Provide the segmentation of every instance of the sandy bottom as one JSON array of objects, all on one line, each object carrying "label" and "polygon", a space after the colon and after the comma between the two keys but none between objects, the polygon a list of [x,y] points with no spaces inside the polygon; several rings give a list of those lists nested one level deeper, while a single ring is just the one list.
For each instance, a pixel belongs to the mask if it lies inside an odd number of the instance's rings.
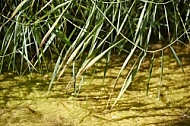
[{"label": "sandy bottom", "polygon": [[[103,84],[103,67],[100,63],[95,67],[97,68],[92,81],[90,69],[87,73],[79,93],[75,97],[73,94],[73,88],[72,83],[69,83],[71,76],[69,70],[59,81],[54,83],[53,87],[48,96],[47,91],[51,76],[51,71],[44,76],[39,74],[27,75],[20,78],[13,73],[3,73],[0,77],[0,125],[5,126],[127,126],[173,126],[190,126],[190,70],[189,63],[190,59],[184,55],[180,58],[182,59],[183,67],[186,73],[185,75],[176,62],[174,58],[166,57],[166,61],[164,63],[164,71],[161,89],[160,86],[160,57],[156,57],[152,77],[150,81],[148,96],[146,95],[146,91],[149,69],[149,61],[144,61],[138,73],[135,77],[131,84],[113,108],[110,110],[120,91],[126,76],[130,68],[126,68],[119,79],[111,98],[109,100],[117,74],[120,69],[122,62],[115,60],[108,70],[106,79]],[[158,93],[160,90],[160,97],[158,97]]]}]

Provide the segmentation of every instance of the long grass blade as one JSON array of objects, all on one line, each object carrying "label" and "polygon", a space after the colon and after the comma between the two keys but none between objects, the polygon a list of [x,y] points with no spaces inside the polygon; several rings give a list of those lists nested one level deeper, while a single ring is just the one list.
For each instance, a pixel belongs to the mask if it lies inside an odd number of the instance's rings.
[{"label": "long grass blade", "polygon": [[171,35],[170,30],[168,20],[167,11],[165,5],[164,6],[165,16],[167,29],[168,35],[168,41],[170,41],[170,33]]},{"label": "long grass blade", "polygon": [[54,80],[55,79],[58,72],[58,70],[62,57],[64,49],[64,47],[61,51],[55,66],[54,69],[52,76],[51,81],[49,85],[47,94],[49,94],[49,92],[53,84]]},{"label": "long grass blade", "polygon": [[161,59],[161,65],[160,78],[159,86],[158,97],[160,99],[161,92],[162,80],[163,75],[164,61],[164,51],[162,49],[161,54],[162,54]]},{"label": "long grass blade", "polygon": [[174,49],[172,48],[174,47],[169,46],[177,62],[181,69],[184,74],[185,74],[185,72],[182,65],[180,60],[177,55]]},{"label": "long grass blade", "polygon": [[104,51],[93,59],[85,66],[84,66],[81,68],[79,70],[76,76],[76,79],[80,74],[81,76],[81,73],[88,69],[90,67],[94,64],[101,58],[111,49],[115,47],[115,46],[121,42],[122,41],[119,41]]},{"label": "long grass blade", "polygon": [[[132,81],[139,69],[141,65],[143,60],[145,57],[147,53],[145,51],[144,54],[142,57],[141,56],[142,54],[142,52],[141,52],[133,65],[130,70],[126,78],[125,79],[125,80],[119,93],[119,94],[113,104],[111,108],[112,110],[116,104],[119,100],[130,85]],[[109,102],[109,101],[111,98],[112,92],[113,94],[114,89],[113,88],[111,95],[110,93],[110,97],[107,103],[107,107]],[[135,67],[140,57],[141,57],[141,59],[140,60],[136,68]]]},{"label": "long grass blade", "polygon": [[0,32],[2,28],[2,27],[8,23],[9,21],[13,19],[13,18],[19,11],[28,1],[29,3],[29,0],[23,0],[16,8],[13,13],[12,13],[10,18],[8,18],[8,19],[0,28]]},{"label": "long grass blade", "polygon": [[146,90],[146,95],[148,95],[149,88],[150,82],[150,81],[152,74],[154,62],[154,53],[153,53],[150,63],[149,73],[148,74],[148,78]]}]

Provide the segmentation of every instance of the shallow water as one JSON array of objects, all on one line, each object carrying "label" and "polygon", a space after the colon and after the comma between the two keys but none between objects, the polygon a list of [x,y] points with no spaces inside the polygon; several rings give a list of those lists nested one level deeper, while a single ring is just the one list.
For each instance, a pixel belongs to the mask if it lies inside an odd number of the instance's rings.
[{"label": "shallow water", "polygon": [[138,126],[171,125],[177,125],[182,126],[190,124],[190,82],[189,78],[190,74],[190,70],[189,63],[190,59],[189,55],[190,53],[187,49],[184,53],[183,51],[178,51],[182,64],[186,74],[183,73],[171,54],[165,55],[163,80],[160,94],[160,98],[158,98],[160,75],[160,56],[156,55],[152,77],[150,81],[150,88],[147,97],[146,94],[146,86],[149,69],[149,55],[144,61],[138,73],[127,90],[112,110],[110,108],[120,92],[121,86],[131,66],[130,63],[128,66],[123,72],[117,84],[107,108],[107,104],[111,91],[112,91],[114,82],[126,55],[123,55],[119,58],[115,55],[108,70],[106,79],[103,84],[103,67],[104,58],[96,67],[97,69],[92,80],[91,76],[93,68],[87,72],[79,94],[76,96],[73,95],[73,88],[72,83],[69,83],[71,79],[71,70],[68,69],[67,71],[59,81],[54,83],[53,87],[50,93],[47,96],[47,91],[52,73],[51,71],[43,75],[35,73],[26,75],[21,78],[13,73],[4,73],[0,75],[0,125],[6,126],[17,126],[24,125],[28,126],[33,125],[38,126],[74,126],[78,125],[85,126],[96,126],[100,125],[107,126],[123,126],[127,125],[132,126]]}]

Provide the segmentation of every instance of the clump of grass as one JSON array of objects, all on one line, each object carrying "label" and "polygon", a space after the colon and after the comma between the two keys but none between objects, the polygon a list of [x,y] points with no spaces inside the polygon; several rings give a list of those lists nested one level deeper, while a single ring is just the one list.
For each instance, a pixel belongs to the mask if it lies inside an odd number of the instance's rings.
[{"label": "clump of grass", "polygon": [[[148,76],[147,87],[147,94],[148,92],[149,84],[154,63],[154,54],[159,51],[162,55],[161,69],[160,76],[160,84],[162,83],[163,65],[163,49],[170,48],[177,62],[183,71],[180,60],[172,46],[174,43],[179,42],[184,43],[184,40],[190,41],[189,35],[190,25],[189,15],[190,11],[188,2],[182,1],[169,1],[165,2],[161,1],[156,2],[143,0],[139,1],[95,1],[91,0],[81,1],[77,0],[65,1],[62,0],[58,1],[30,1],[26,0],[16,2],[11,0],[7,1],[1,1],[1,8],[3,8],[1,15],[1,25],[0,27],[2,39],[0,58],[0,71],[2,72],[3,68],[16,71],[18,74],[22,74],[28,69],[30,73],[34,70],[39,71],[42,63],[47,67],[48,56],[49,54],[52,59],[53,55],[57,55],[57,59],[49,89],[50,90],[55,79],[59,79],[64,73],[65,69],[70,65],[74,65],[76,61],[79,61],[77,69],[73,68],[73,82],[76,89],[76,79],[88,69],[101,59],[102,57],[106,57],[106,63],[104,71],[104,79],[106,76],[107,66],[109,65],[112,54],[115,53],[119,55],[122,51],[129,54],[123,63],[115,81],[113,84],[115,86],[122,72],[129,62],[137,49],[140,50],[138,57],[134,63],[133,66],[126,77],[120,92],[113,106],[114,106],[128,87],[138,71],[142,62],[148,53],[152,53],[152,57]],[[156,42],[160,41],[166,45],[166,46],[158,50],[149,51],[149,46],[152,39]]]}]

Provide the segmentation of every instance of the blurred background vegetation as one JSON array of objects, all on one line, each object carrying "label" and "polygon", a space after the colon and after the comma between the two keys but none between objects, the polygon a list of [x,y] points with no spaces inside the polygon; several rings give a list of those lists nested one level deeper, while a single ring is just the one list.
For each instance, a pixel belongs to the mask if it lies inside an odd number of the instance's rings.
[{"label": "blurred background vegetation", "polygon": [[[0,49],[0,72],[7,71],[14,71],[21,75],[23,75],[26,71],[30,72],[37,71],[42,73],[48,70],[48,66],[51,61],[55,62],[55,65],[50,88],[55,78],[59,79],[64,73],[65,69],[69,66],[74,66],[76,61],[76,70],[73,68],[73,81],[75,84],[75,79],[78,77],[97,62],[103,57],[106,59],[103,78],[106,77],[106,73],[107,67],[111,61],[110,59],[113,54],[119,55],[126,55],[122,66],[115,82],[115,85],[122,72],[132,58],[136,57],[134,64],[125,80],[123,90],[127,89],[145,57],[149,54],[153,56],[150,62],[150,72],[148,77],[151,77],[151,73],[155,53],[160,53],[163,58],[164,54],[163,52],[166,48],[170,49],[176,59],[176,61],[183,70],[180,61],[172,45],[178,43],[187,45],[190,41],[189,33],[190,31],[190,5],[188,0],[133,0],[109,0],[107,1],[97,0],[23,0],[4,0],[0,2],[1,11],[0,16]],[[163,45],[158,49],[152,50],[151,47],[157,44]]]}]

